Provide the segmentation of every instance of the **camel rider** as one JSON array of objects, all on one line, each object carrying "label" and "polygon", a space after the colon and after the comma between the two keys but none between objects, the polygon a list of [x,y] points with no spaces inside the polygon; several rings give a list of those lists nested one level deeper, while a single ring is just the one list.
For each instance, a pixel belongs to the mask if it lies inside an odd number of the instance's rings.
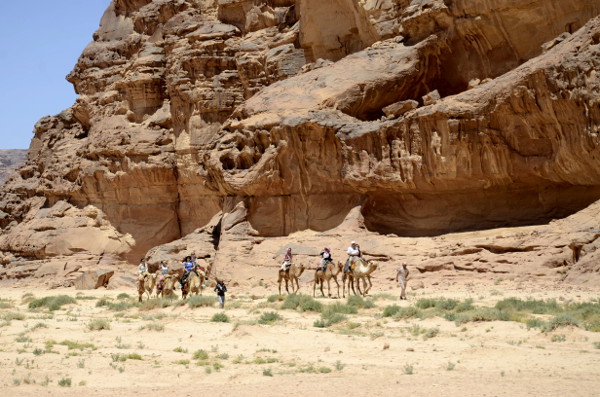
[{"label": "camel rider", "polygon": [[190,273],[194,270],[194,264],[192,261],[192,257],[190,256],[186,256],[183,262],[184,269],[184,273],[180,281],[183,290],[186,282],[189,277]]},{"label": "camel rider", "polygon": [[159,269],[160,269],[160,272],[157,287],[157,291],[161,291],[163,287],[165,278],[168,274],[169,270],[166,261],[161,261]]},{"label": "camel rider", "polygon": [[141,258],[139,266],[138,264],[138,282],[142,287],[146,277],[148,276],[148,269],[145,258]]},{"label": "camel rider", "polygon": [[192,254],[191,252],[190,258],[191,256],[191,261],[194,265],[195,266],[197,262],[197,257],[194,251]]},{"label": "camel rider", "polygon": [[361,258],[361,253],[359,245],[354,241],[352,241],[350,246],[347,251],[348,257],[348,258],[344,267],[344,272],[348,272],[354,265],[357,260],[357,258]]},{"label": "camel rider", "polygon": [[321,258],[322,257],[321,261],[319,270],[325,271],[326,270],[329,263],[333,262],[333,260],[330,252],[330,248],[326,247],[325,247],[323,251],[320,254]]},{"label": "camel rider", "polygon": [[284,256],[284,260],[281,266],[281,270],[289,271],[290,266],[291,268],[292,263],[292,259],[293,257],[291,248],[288,248],[285,255]]}]

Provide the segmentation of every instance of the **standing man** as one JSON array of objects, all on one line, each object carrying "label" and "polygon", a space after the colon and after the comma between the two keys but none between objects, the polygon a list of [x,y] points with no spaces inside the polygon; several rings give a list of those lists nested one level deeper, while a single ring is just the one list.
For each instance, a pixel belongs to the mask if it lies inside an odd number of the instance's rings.
[{"label": "standing man", "polygon": [[401,267],[397,270],[396,281],[401,289],[400,298],[400,300],[407,300],[406,293],[407,279],[409,274],[409,270],[407,268],[407,263],[408,262],[404,261]]},{"label": "standing man", "polygon": [[225,298],[225,292],[227,292],[227,289],[224,283],[224,281],[221,277],[221,279],[218,279],[218,282],[214,290],[217,294],[218,300],[219,300],[220,308],[224,308]]}]

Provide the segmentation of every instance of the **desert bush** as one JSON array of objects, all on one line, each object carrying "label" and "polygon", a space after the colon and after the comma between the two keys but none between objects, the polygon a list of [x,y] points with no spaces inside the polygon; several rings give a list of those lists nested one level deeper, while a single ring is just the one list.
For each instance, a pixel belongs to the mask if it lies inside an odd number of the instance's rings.
[{"label": "desert bush", "polygon": [[296,310],[301,312],[310,311],[317,312],[321,312],[323,308],[322,304],[314,299],[310,296],[302,294],[292,294],[287,296],[281,308],[283,309]]},{"label": "desert bush", "polygon": [[355,296],[349,296],[347,299],[347,303],[348,305],[356,307],[358,309],[367,309],[375,307],[375,302],[371,299],[367,299],[365,300],[362,296],[358,295],[353,295]]},{"label": "desert bush", "polygon": [[110,323],[107,319],[103,319],[99,318],[98,319],[94,319],[90,321],[87,325],[88,330],[92,331],[103,330],[109,330],[110,328]]},{"label": "desert bush", "polygon": [[569,315],[560,315],[553,318],[547,322],[543,329],[545,332],[549,332],[561,327],[572,326],[577,327],[581,327],[579,321],[573,317]]},{"label": "desert bush", "polygon": [[356,307],[348,304],[344,304],[339,302],[334,302],[336,303],[324,306],[323,311],[322,309],[322,314],[326,316],[330,314],[336,313],[347,314],[356,314],[358,311]]},{"label": "desert bush", "polygon": [[[140,304],[139,305],[139,310],[142,311],[149,311],[151,310],[163,308],[171,306],[174,302],[170,299],[164,298],[161,298],[157,299],[151,299],[144,301]],[[181,300],[182,304],[186,302]]]},{"label": "desert bush", "polygon": [[268,369],[264,369],[262,373],[263,373],[263,376],[267,376],[271,377],[273,376],[272,371],[270,368]]},{"label": "desert bush", "polygon": [[14,303],[10,300],[2,298],[0,298],[0,309],[7,309],[12,308],[14,307]]},{"label": "desert bush", "polygon": [[209,357],[209,355],[207,351],[202,349],[195,351],[192,356],[193,359],[196,360],[207,360]]},{"label": "desert bush", "polygon": [[229,317],[223,312],[219,313],[216,313],[212,316],[211,321],[212,322],[221,322],[228,323],[229,321]]},{"label": "desert bush", "polygon": [[282,318],[278,313],[274,312],[266,312],[261,315],[261,316],[258,321],[259,324],[271,324],[282,319]]},{"label": "desert bush", "polygon": [[271,295],[267,298],[267,302],[272,303],[279,301],[283,301],[284,299],[285,298],[281,295]]},{"label": "desert bush", "polygon": [[76,349],[80,350],[89,349],[96,350],[96,348],[93,344],[89,343],[80,343],[75,341],[67,340],[62,340],[64,341],[57,343],[60,345],[67,346],[69,350],[73,350]]},{"label": "desert bush", "polygon": [[382,314],[383,317],[391,317],[397,314],[400,310],[400,306],[396,305],[391,305],[385,307]]},{"label": "desert bush", "polygon": [[552,314],[561,312],[561,306],[554,300],[546,300],[548,301],[530,299],[524,300],[512,297],[504,299],[496,303],[495,308],[502,311],[506,311],[527,312],[535,314]]},{"label": "desert bush", "polygon": [[118,300],[131,299],[131,296],[129,294],[125,293],[121,293],[117,295],[117,298]]},{"label": "desert bush", "polygon": [[319,328],[326,328],[334,324],[344,321],[347,317],[343,314],[332,311],[322,312],[321,319],[317,320],[313,323],[313,326]]},{"label": "desert bush", "polygon": [[545,324],[546,323],[542,320],[537,318],[528,318],[525,323],[527,327],[527,329],[536,328],[543,328],[543,327]]},{"label": "desert bush", "polygon": [[48,310],[53,311],[61,309],[63,305],[76,303],[75,299],[69,296],[65,295],[60,295],[58,296],[51,296],[33,300],[28,304],[29,309],[36,309],[46,307]]},{"label": "desert bush", "polygon": [[216,298],[214,297],[194,295],[188,298],[188,304],[190,308],[205,307],[209,307],[213,306],[216,302]]},{"label": "desert bush", "polygon": [[22,313],[13,312],[10,312],[3,314],[2,319],[6,321],[17,320],[21,321],[26,319],[24,318],[26,318],[24,314]]},{"label": "desert bush", "polygon": [[58,385],[62,387],[71,387],[72,382],[71,378],[62,378],[62,379],[58,381]]},{"label": "desert bush", "polygon": [[148,323],[150,324],[146,324],[140,327],[139,330],[159,331],[164,331],[165,327],[163,324],[155,323]]}]

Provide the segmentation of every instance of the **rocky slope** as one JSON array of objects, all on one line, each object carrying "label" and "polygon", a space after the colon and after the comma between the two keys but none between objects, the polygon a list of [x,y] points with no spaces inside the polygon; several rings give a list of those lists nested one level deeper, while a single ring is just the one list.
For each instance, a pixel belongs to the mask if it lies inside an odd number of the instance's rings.
[{"label": "rocky slope", "polygon": [[[103,16],[98,30],[68,78],[80,96],[70,109],[37,122],[28,160],[0,197],[0,249],[6,274],[22,270],[22,261],[41,264],[79,255],[91,264],[101,261],[137,260],[149,250],[153,261],[163,258],[176,259],[193,249],[223,270],[232,263],[273,265],[272,257],[293,240],[310,261],[325,242],[341,251],[350,240],[362,239],[365,251],[392,264],[408,256],[427,269],[444,269],[460,275],[498,270],[578,280],[583,273],[598,274],[591,261],[581,269],[576,264],[594,257],[595,229],[565,220],[562,232],[550,220],[574,215],[600,198],[599,106],[600,6],[596,1],[477,1],[407,0],[314,2],[306,0],[114,0]],[[500,244],[490,228],[542,225],[509,232],[511,244]],[[515,270],[521,254],[535,259],[527,269]],[[459,236],[458,250],[445,234],[480,230]],[[563,262],[552,260],[559,251]],[[424,250],[406,250],[415,244]],[[595,219],[598,212],[583,212]]]},{"label": "rocky slope", "polygon": [[0,150],[0,186],[12,175],[13,175],[15,170],[25,164],[27,157],[27,150],[13,149],[8,150]]}]

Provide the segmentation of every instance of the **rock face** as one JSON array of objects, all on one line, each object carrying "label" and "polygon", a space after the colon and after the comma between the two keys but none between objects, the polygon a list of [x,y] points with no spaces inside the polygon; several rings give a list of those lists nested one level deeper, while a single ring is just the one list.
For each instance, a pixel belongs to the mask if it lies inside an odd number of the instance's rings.
[{"label": "rock face", "polygon": [[[300,0],[114,0],[103,16],[99,28],[68,78],[80,96],[74,105],[57,116],[43,118],[36,125],[27,163],[0,196],[0,247],[4,263],[68,256],[78,252],[115,255],[134,263],[149,250],[152,258],[178,258],[192,245],[217,266],[229,266],[242,256],[246,264],[264,261],[303,231],[313,230],[318,240],[334,232],[341,248],[357,235],[367,236],[375,248],[388,235],[422,237],[469,230],[547,224],[550,220],[570,216],[600,199],[600,17],[598,1],[489,0],[316,1]],[[597,240],[588,237],[564,244],[578,246],[580,263]],[[464,251],[495,252],[503,249],[490,241]],[[439,267],[468,272],[469,267],[435,263],[422,265],[424,270]]]},{"label": "rock face", "polygon": [[0,186],[12,175],[13,175],[15,170],[25,164],[27,157],[27,150],[14,149],[10,150],[0,150]]}]

